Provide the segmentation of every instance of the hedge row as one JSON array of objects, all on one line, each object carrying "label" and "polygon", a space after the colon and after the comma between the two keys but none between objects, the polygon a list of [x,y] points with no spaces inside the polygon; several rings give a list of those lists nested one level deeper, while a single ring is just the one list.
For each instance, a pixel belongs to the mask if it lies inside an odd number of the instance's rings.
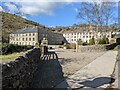
[{"label": "hedge row", "polygon": [[27,51],[25,50],[31,49],[34,47],[30,45],[19,45],[6,43],[2,43],[1,46],[1,50],[0,50],[2,55],[10,54],[16,52]]}]

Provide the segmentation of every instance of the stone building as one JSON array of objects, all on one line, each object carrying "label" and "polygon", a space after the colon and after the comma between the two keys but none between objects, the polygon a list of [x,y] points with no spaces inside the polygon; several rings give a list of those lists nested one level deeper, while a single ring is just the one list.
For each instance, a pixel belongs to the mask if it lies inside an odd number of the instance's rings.
[{"label": "stone building", "polygon": [[35,27],[28,27],[18,30],[17,31],[10,34],[10,38],[9,43],[11,44],[26,45],[37,45],[35,44],[39,42],[40,44],[41,42],[41,41],[43,38],[44,37],[48,38],[48,44],[63,44],[65,40],[63,36],[62,35],[57,33],[53,33],[52,31],[48,31],[38,27],[33,26]]},{"label": "stone building", "polygon": [[106,36],[109,40],[111,38],[111,34],[113,33],[109,32],[97,32],[90,30],[75,30],[73,31],[68,31],[63,33],[64,38],[66,39],[68,43],[75,43],[80,39],[84,42],[88,42],[89,44],[89,41],[93,36],[95,40],[102,38],[104,36]]}]

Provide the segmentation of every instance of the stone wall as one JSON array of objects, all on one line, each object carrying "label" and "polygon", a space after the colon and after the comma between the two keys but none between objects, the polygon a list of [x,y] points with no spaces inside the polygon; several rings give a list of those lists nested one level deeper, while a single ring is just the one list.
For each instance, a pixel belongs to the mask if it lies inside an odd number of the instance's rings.
[{"label": "stone wall", "polygon": [[114,44],[110,44],[100,45],[93,45],[83,46],[79,46],[79,50],[77,51],[82,52],[93,52],[96,51],[94,52],[98,51],[96,52],[101,51],[105,51],[114,49],[118,44],[116,43],[112,43]]},{"label": "stone wall", "polygon": [[34,73],[36,72],[38,66],[38,62],[39,63],[43,60],[40,60],[40,49],[36,48],[32,49],[34,50],[30,50],[22,56],[19,57],[13,61],[10,62],[2,65],[2,88],[28,88],[29,86],[29,89],[32,84],[32,81],[34,77]]},{"label": "stone wall", "polygon": [[79,50],[77,51],[82,52],[93,52],[96,51],[94,52],[99,51],[106,51],[107,49],[106,50],[106,45],[90,45],[88,46],[79,46]]},{"label": "stone wall", "polygon": [[118,65],[117,63],[118,67],[118,76],[117,74],[118,78],[118,87],[120,90],[120,51],[119,49],[117,57]]}]

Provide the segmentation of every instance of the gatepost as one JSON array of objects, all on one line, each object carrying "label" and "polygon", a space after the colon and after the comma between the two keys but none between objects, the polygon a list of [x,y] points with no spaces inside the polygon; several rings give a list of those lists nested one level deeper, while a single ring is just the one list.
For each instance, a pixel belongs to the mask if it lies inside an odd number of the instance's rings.
[{"label": "gatepost", "polygon": [[48,51],[48,42],[47,38],[44,37],[41,43],[41,55],[44,56]]}]

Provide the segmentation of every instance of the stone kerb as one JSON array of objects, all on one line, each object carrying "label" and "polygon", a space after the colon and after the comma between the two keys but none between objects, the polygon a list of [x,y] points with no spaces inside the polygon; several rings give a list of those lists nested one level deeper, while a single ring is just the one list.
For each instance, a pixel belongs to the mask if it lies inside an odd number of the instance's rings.
[{"label": "stone kerb", "polygon": [[40,50],[39,48],[35,48],[35,49],[29,51],[22,56],[19,57],[13,61],[10,62],[2,65],[2,87],[5,88],[27,88],[31,86],[32,85],[32,81],[34,77],[34,73],[36,72],[38,63],[38,62],[42,61],[40,59],[41,54],[40,56]]}]

